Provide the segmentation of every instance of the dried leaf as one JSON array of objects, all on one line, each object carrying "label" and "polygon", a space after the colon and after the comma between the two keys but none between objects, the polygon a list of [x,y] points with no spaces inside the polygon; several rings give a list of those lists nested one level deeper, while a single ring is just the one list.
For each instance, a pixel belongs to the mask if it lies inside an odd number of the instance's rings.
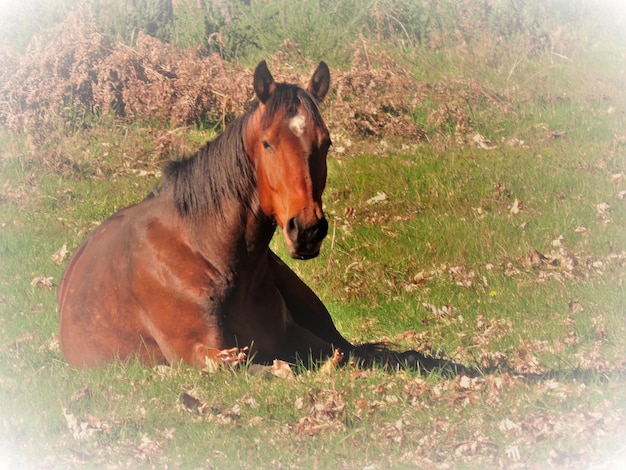
[{"label": "dried leaf", "polygon": [[152,439],[147,436],[143,436],[137,450],[140,455],[144,456],[144,458],[150,459],[150,455],[158,454],[162,453],[162,447],[160,443]]},{"label": "dried leaf", "polygon": [[599,214],[602,215],[607,215],[611,208],[609,204],[605,202],[604,202],[596,205],[596,208]]},{"label": "dried leaf", "polygon": [[387,194],[379,191],[375,196],[371,198],[366,201],[366,204],[373,204],[382,202],[387,200]]},{"label": "dried leaf", "polygon": [[247,394],[241,399],[241,403],[251,408],[251,409],[255,409],[259,407],[259,404],[255,398],[248,394]]},{"label": "dried leaf", "polygon": [[51,258],[54,263],[58,265],[62,264],[69,252],[67,248],[67,244],[63,244],[52,256],[51,254]]},{"label": "dried leaf", "polygon": [[518,215],[521,211],[523,207],[523,201],[516,198],[515,198],[511,207],[508,211],[513,215]]},{"label": "dried leaf", "polygon": [[539,359],[527,349],[522,346],[517,350],[517,355],[519,360],[514,365],[517,372],[525,374],[542,374],[545,370],[540,364]]},{"label": "dried leaf", "polygon": [[497,146],[480,134],[475,134],[472,139],[473,143],[479,148],[487,150],[497,149]]},{"label": "dried leaf", "polygon": [[521,457],[518,446],[510,446],[506,448],[505,452],[508,458],[513,461],[515,462],[520,461]]},{"label": "dried leaf", "polygon": [[325,362],[319,370],[319,374],[322,376],[327,376],[331,374],[338,366],[344,358],[344,353],[338,349],[335,349],[332,356],[327,360]]},{"label": "dried leaf", "polygon": [[233,367],[241,364],[245,362],[247,358],[248,347],[239,348],[235,347],[230,349],[221,350],[216,357],[221,365],[227,365]]},{"label": "dried leaf", "polygon": [[[335,390],[329,390],[310,395],[310,400],[312,404],[308,415],[300,419],[296,428],[296,434],[299,436],[307,435],[309,436],[317,434],[325,430],[331,430],[338,431],[345,428],[346,409],[347,407],[343,396]],[[303,399],[296,401],[296,407],[300,410],[305,408]]]},{"label": "dried leaf", "polygon": [[455,314],[457,312],[456,308],[451,305],[442,305],[440,308],[432,304],[424,302],[422,305],[428,310],[435,316],[441,318]]},{"label": "dried leaf", "polygon": [[568,309],[571,314],[574,314],[579,313],[585,310],[583,306],[579,301],[575,300],[568,302]]},{"label": "dried leaf", "polygon": [[48,288],[50,289],[54,287],[56,285],[53,277],[43,276],[37,276],[31,280],[30,285],[34,287]]},{"label": "dried leaf", "polygon": [[269,369],[269,373],[277,377],[288,380],[296,379],[294,373],[290,366],[287,362],[281,360],[275,359],[272,365]]},{"label": "dried leaf", "polygon": [[75,415],[69,412],[64,408],[61,409],[66,420],[67,426],[75,440],[84,440],[96,434],[110,431],[110,425],[105,421],[97,418],[91,417],[84,421],[78,420]]},{"label": "dried leaf", "polygon": [[521,429],[520,425],[514,422],[508,418],[506,418],[500,422],[498,426],[498,427],[502,432],[511,433],[516,433],[520,431]]},{"label": "dried leaf", "polygon": [[203,404],[201,400],[186,392],[183,392],[180,396],[181,402],[186,410],[192,412],[198,412],[202,404]]},{"label": "dried leaf", "polygon": [[204,371],[210,373],[214,373],[224,367],[235,367],[245,362],[247,358],[248,347],[241,348],[235,347],[228,349],[220,350],[214,357],[206,356],[205,360],[206,364]]},{"label": "dried leaf", "polygon": [[561,247],[563,244],[564,239],[563,235],[560,235],[560,236],[552,241],[552,246],[555,247]]},{"label": "dried leaf", "polygon": [[548,258],[537,250],[532,250],[528,258],[528,261],[531,266],[538,266],[547,262]]}]

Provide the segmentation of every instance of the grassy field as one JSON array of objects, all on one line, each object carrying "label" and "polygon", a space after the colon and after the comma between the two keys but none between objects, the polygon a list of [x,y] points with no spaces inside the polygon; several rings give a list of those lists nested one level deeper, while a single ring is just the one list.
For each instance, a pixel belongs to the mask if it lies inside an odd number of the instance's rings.
[{"label": "grassy field", "polygon": [[[573,8],[546,20],[553,48],[531,49],[523,34],[483,44],[467,23],[459,23],[465,46],[424,47],[409,30],[390,33],[392,2],[374,2],[389,14],[375,17],[381,47],[406,68],[418,88],[426,82],[433,90],[428,101],[414,108],[411,119],[423,132],[421,138],[349,135],[343,127],[334,128],[325,203],[331,229],[319,258],[305,262],[287,261],[325,301],[340,331],[353,342],[381,341],[451,359],[485,372],[476,378],[346,367],[326,372],[298,367],[258,375],[253,367],[208,372],[182,366],[147,368],[132,361],[91,371],[69,369],[59,349],[55,287],[72,252],[93,227],[117,210],[141,199],[159,181],[163,142],[176,142],[175,148],[190,149],[216,134],[205,126],[168,127],[162,123],[97,116],[88,125],[51,128],[44,139],[32,132],[0,127],[0,468],[612,468],[626,465],[626,104],[626,39],[622,31],[624,16],[595,10],[587,17]],[[446,32],[445,22],[462,17],[464,2],[458,2],[435,30]],[[457,120],[435,114],[444,105],[457,107]],[[339,99],[332,96],[323,113],[334,114]],[[271,246],[285,259],[283,241],[277,236]],[[340,76],[348,67],[330,70]],[[375,54],[371,35],[368,53]]]}]

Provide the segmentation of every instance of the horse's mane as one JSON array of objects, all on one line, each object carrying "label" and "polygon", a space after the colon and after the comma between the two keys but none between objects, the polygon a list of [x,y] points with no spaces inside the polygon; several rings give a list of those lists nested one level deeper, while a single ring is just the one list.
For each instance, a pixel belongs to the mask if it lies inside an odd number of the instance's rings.
[{"label": "horse's mane", "polygon": [[[187,217],[197,217],[209,214],[222,214],[222,200],[235,200],[250,205],[256,189],[255,173],[250,160],[246,155],[243,139],[245,127],[251,114],[257,109],[259,103],[255,103],[248,112],[228,125],[223,133],[213,140],[208,142],[190,157],[166,163],[163,170],[164,178],[163,187],[172,187],[175,206],[181,215]],[[324,125],[316,102],[310,94],[296,85],[278,84],[276,90],[266,104],[266,109],[262,119],[262,126],[266,126],[276,115],[280,109],[285,109],[288,116],[297,112],[298,106],[302,105],[317,126]]]},{"label": "horse's mane", "polygon": [[207,214],[222,214],[222,200],[233,199],[248,203],[253,192],[255,178],[251,163],[246,156],[243,141],[243,130],[250,112],[229,124],[221,135],[203,145],[196,153],[181,160],[169,161],[164,168],[164,187],[172,186],[175,206],[182,216],[195,217]]}]

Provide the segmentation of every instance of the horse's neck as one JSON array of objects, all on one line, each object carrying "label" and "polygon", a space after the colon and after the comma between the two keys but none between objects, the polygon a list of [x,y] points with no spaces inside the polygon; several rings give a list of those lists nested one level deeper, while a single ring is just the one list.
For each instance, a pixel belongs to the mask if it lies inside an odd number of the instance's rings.
[{"label": "horse's neck", "polygon": [[266,255],[270,241],[275,230],[275,224],[265,216],[260,214],[260,209],[257,202],[251,206],[238,202],[224,203],[222,214],[215,214],[195,223],[190,228],[191,234],[190,238],[194,240],[195,248],[208,260],[212,262],[216,259],[220,259],[224,265],[234,269],[243,264],[253,266],[259,263]]}]

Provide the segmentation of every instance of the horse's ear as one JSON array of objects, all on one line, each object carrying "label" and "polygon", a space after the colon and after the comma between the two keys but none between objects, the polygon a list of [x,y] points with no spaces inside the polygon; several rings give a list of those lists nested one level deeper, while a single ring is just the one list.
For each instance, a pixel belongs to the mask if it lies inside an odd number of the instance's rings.
[{"label": "horse's ear", "polygon": [[321,61],[313,75],[308,85],[307,90],[310,93],[320,102],[322,102],[326,95],[329,89],[330,83],[330,72],[328,67],[325,62]]},{"label": "horse's ear", "polygon": [[254,90],[257,97],[261,103],[266,103],[275,90],[276,86],[275,82],[270,72],[267,67],[266,61],[262,61],[257,66],[254,73],[253,84]]}]

